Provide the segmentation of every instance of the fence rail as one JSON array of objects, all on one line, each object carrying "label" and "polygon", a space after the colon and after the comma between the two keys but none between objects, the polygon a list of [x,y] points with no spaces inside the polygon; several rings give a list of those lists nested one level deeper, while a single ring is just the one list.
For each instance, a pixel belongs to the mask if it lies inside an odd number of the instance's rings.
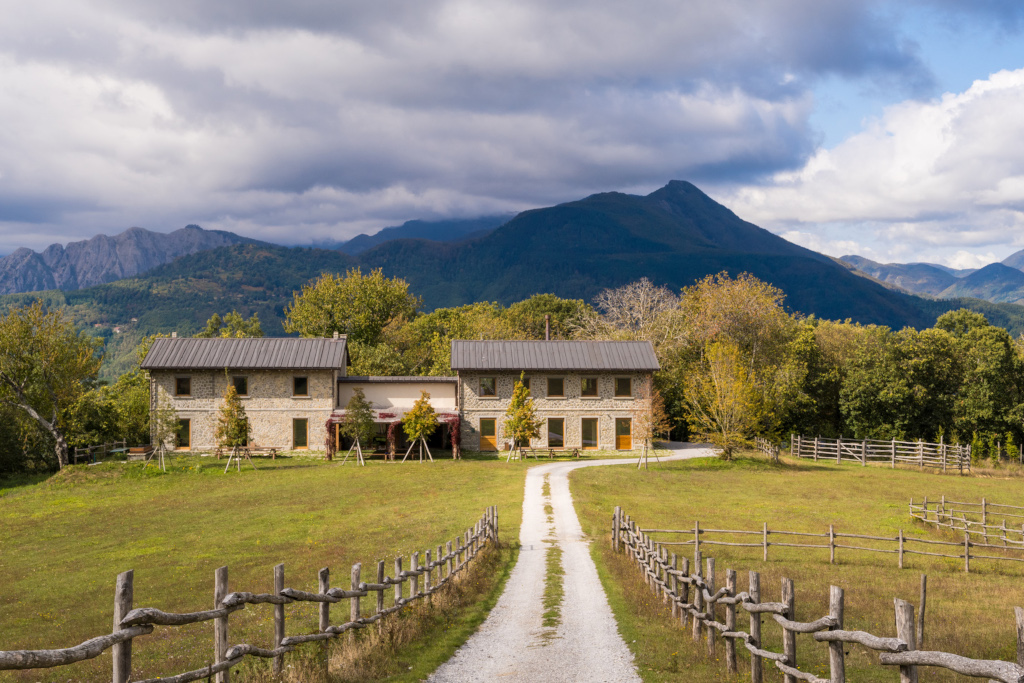
[{"label": "fence rail", "polygon": [[[882,536],[853,533],[841,533],[831,524],[824,533],[802,532],[768,528],[768,523],[763,521],[761,530],[747,530],[702,528],[698,520],[691,529],[639,529],[643,534],[684,534],[693,537],[687,540],[658,542],[662,547],[693,546],[699,553],[701,546],[720,546],[758,548],[762,549],[762,560],[767,561],[770,547],[798,548],[812,550],[828,550],[830,563],[836,563],[839,550],[896,555],[898,568],[903,569],[910,554],[963,560],[965,572],[971,572],[971,561],[980,559],[1015,562],[1024,562],[1024,552],[1018,552],[1017,556],[1009,554],[994,555],[976,553],[973,548],[992,548],[1004,551],[1024,551],[1024,535],[1019,542],[1008,536],[1003,545],[988,542],[987,536],[981,541],[970,538],[983,534],[984,530],[971,527],[965,532],[963,541],[934,540],[907,536],[901,528],[896,536]],[[710,535],[742,536],[755,537],[757,541],[731,540],[711,540]],[[938,552],[927,549],[936,546],[958,549],[956,553]],[[919,520],[921,506],[916,506],[911,500],[910,514]],[[870,547],[858,541],[869,541],[881,544],[893,544],[889,547]],[[792,538],[792,540],[811,539],[800,542],[774,541],[772,537]],[[911,547],[918,544],[926,547],[918,549]],[[989,524],[989,528],[1002,529]],[[844,543],[844,539],[854,539]],[[1017,534],[1024,534],[1023,529]]]},{"label": "fence rail", "polygon": [[755,437],[755,445],[756,449],[771,458],[773,461],[778,462],[781,451],[781,446],[777,444],[774,444],[767,439],[762,437]]},{"label": "fence rail", "polygon": [[792,456],[817,460],[853,461],[865,466],[869,463],[888,463],[893,468],[899,463],[939,469],[944,472],[954,469],[961,473],[971,471],[971,447],[967,445],[925,442],[921,441],[828,439],[812,438],[791,434],[790,448]]},{"label": "fence rail", "polygon": [[962,532],[967,536],[981,537],[981,542],[971,544],[981,547],[1012,549],[1024,549],[1024,514],[1017,514],[1006,510],[1024,511],[1024,507],[1005,505],[988,502],[984,497],[980,503],[973,503],[947,500],[944,496],[930,504],[927,497],[917,505],[912,498],[909,504],[910,513],[913,517],[933,526]]},{"label": "fence rail", "polygon": [[128,449],[126,440],[122,440],[86,447],[74,447],[71,456],[71,464],[78,464],[80,459],[87,460],[90,462],[95,462],[99,459],[105,458],[108,454],[113,452],[122,453],[127,453]]},{"label": "fence rail", "polygon": [[[168,613],[149,607],[133,609],[133,570],[118,575],[115,590],[114,631],[69,648],[49,650],[0,651],[0,670],[32,669],[64,666],[96,657],[113,647],[113,683],[184,683],[212,677],[219,683],[229,683],[230,670],[248,656],[273,659],[273,671],[279,674],[283,668],[283,656],[302,643],[331,640],[346,632],[364,628],[434,593],[450,581],[472,561],[487,544],[496,542],[498,531],[497,506],[487,507],[481,518],[462,536],[437,547],[435,556],[427,549],[421,565],[419,552],[412,553],[409,568],[404,570],[402,558],[395,558],[393,577],[386,576],[384,561],[378,562],[373,583],[361,581],[361,564],[352,565],[350,589],[330,587],[330,568],[320,569],[318,593],[312,593],[285,587],[283,563],[274,567],[274,593],[229,592],[227,566],[215,570],[214,610],[187,613]],[[139,680],[131,678],[133,639],[153,633],[156,626],[181,626],[208,621],[214,621],[213,661],[204,668],[172,676]],[[274,649],[266,649],[247,644],[228,646],[229,614],[245,608],[245,604],[270,604],[274,611]],[[295,602],[319,602],[319,632],[285,637],[285,605]],[[349,619],[340,624],[331,625],[330,605],[349,600]],[[376,595],[374,611],[364,617],[360,599]],[[385,593],[393,590],[394,604],[385,608]],[[404,583],[410,584],[408,597],[402,597]]]},{"label": "fence rail", "polygon": [[[751,683],[763,683],[763,661],[767,659],[784,674],[786,683],[794,683],[797,679],[814,683],[845,683],[845,643],[856,643],[881,653],[878,660],[882,665],[899,667],[901,682],[918,681],[917,666],[929,666],[947,669],[963,675],[1010,683],[1024,683],[1024,611],[1018,606],[1015,610],[1019,662],[973,659],[950,653],[923,650],[925,581],[922,576],[922,600],[916,623],[914,605],[899,599],[894,600],[897,638],[881,637],[862,631],[844,631],[844,590],[836,585],[830,588],[829,613],[812,622],[796,622],[795,617],[795,588],[792,579],[782,578],[780,602],[767,602],[762,599],[759,572],[750,571],[747,591],[738,591],[736,571],[726,569],[724,584],[716,588],[717,577],[714,558],[706,558],[706,569],[702,569],[702,556],[698,545],[694,550],[692,572],[689,560],[668,552],[667,544],[655,541],[617,506],[613,512],[612,547],[618,553],[624,548],[652,590],[671,606],[671,617],[680,619],[684,628],[692,617],[692,637],[696,642],[705,637],[708,656],[714,658],[719,636],[724,642],[726,668],[731,675],[737,673],[737,642],[750,651]],[[808,634],[816,641],[829,643],[830,680],[799,670],[797,662],[797,634]],[[769,615],[782,629],[782,653],[763,648],[762,615]],[[749,632],[740,630],[737,620],[737,607],[749,614]],[[724,611],[723,622],[718,616]]]}]

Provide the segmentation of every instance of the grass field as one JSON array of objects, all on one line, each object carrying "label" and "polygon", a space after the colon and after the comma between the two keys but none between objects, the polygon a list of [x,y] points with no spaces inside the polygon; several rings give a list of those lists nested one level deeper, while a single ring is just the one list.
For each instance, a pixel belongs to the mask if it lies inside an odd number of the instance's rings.
[{"label": "grass field", "polygon": [[[609,549],[612,508],[619,504],[642,528],[691,528],[695,519],[707,528],[758,529],[765,520],[771,528],[822,533],[833,523],[839,531],[894,537],[900,528],[917,537],[957,540],[911,520],[906,509],[909,498],[977,500],[1023,505],[1022,479],[993,472],[986,476],[962,477],[874,467],[786,461],[776,466],[754,456],[732,462],[704,459],[651,465],[647,472],[617,467],[584,469],[571,474],[572,491],[584,530],[596,540],[591,549],[623,635],[633,651],[645,681],[713,681],[736,680],[726,675],[721,642],[718,647],[718,660],[708,661],[704,643],[693,644],[690,632],[671,622],[667,606],[651,594],[632,564]],[[845,628],[894,637],[893,597],[903,598],[917,605],[921,572],[929,576],[925,648],[980,658],[1016,660],[1013,606],[1024,605],[1024,565],[972,560],[972,574],[964,574],[962,560],[908,556],[907,569],[898,570],[895,555],[839,552],[837,565],[829,565],[827,550],[770,549],[769,562],[762,562],[760,549],[704,546],[704,556],[715,556],[720,586],[728,567],[737,570],[739,590],[746,590],[748,570],[761,572],[762,600],[778,600],[782,576],[795,580],[797,620],[811,621],[828,613],[828,585],[840,585],[846,590]],[[855,681],[892,681],[898,674],[893,668],[878,666],[875,654],[851,644],[847,661],[847,675]],[[827,678],[827,649],[806,636],[797,636],[799,668]],[[768,648],[781,652],[781,629],[767,618],[763,630]],[[922,672],[922,681],[969,680],[934,668]],[[749,661],[740,645],[740,680],[749,680]],[[766,680],[781,680],[781,673],[765,661]],[[737,618],[741,630],[747,630],[748,616],[740,609]],[[693,554],[690,547],[679,554]]]},{"label": "grass field", "polygon": [[[214,568],[229,565],[231,590],[271,591],[273,564],[285,562],[286,587],[316,591],[318,568],[331,566],[333,585],[347,585],[351,564],[361,561],[365,570],[384,558],[391,573],[394,557],[433,548],[465,531],[489,505],[498,505],[502,541],[517,541],[522,507],[524,468],[490,458],[403,464],[372,462],[365,468],[308,458],[256,459],[257,472],[245,463],[241,472],[223,473],[224,460],[180,456],[171,459],[167,475],[136,463],[73,467],[45,481],[30,478],[0,484],[0,649],[67,647],[110,631],[114,582],[118,572],[135,569],[135,604],[179,613],[211,608]],[[162,627],[134,644],[134,678],[178,673],[208,664],[212,651],[212,625],[202,624],[179,628]],[[394,680],[417,680],[446,658],[484,616],[487,604],[447,615],[434,639],[409,645],[406,673]],[[73,681],[109,679],[110,651],[97,659],[57,669],[0,673],[0,681]],[[248,642],[269,648],[272,634],[272,610],[265,606],[251,606],[230,616],[230,643]],[[305,603],[287,606],[288,635],[316,631],[316,605]],[[516,553],[505,551],[492,567],[482,596],[492,598]]]}]

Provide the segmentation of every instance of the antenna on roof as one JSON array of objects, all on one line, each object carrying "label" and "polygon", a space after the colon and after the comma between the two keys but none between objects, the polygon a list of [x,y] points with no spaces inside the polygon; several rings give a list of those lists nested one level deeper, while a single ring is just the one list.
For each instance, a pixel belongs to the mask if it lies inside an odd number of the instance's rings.
[{"label": "antenna on roof", "polygon": [[338,340],[339,338],[339,332],[335,330],[333,334],[333,338],[334,340]]},{"label": "antenna on roof", "polygon": [[550,314],[545,314],[545,341],[550,341]]}]

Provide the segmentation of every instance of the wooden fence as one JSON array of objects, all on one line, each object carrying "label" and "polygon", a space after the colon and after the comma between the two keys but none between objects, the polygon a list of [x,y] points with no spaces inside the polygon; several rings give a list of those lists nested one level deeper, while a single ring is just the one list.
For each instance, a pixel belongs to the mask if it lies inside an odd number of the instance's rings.
[{"label": "wooden fence", "polygon": [[981,537],[981,543],[970,542],[972,546],[1008,549],[1024,549],[1024,513],[1024,507],[992,503],[983,498],[980,503],[975,503],[947,500],[943,495],[931,504],[926,496],[920,504],[915,504],[914,499],[910,500],[909,509],[912,516],[928,524],[956,531],[961,531],[967,536]]},{"label": "wooden fence", "polygon": [[[902,528],[894,537],[839,532],[830,524],[827,532],[817,533],[770,529],[765,521],[759,530],[745,530],[702,528],[698,520],[692,529],[639,529],[644,534],[676,534],[692,536],[687,540],[658,542],[662,547],[694,546],[695,552],[700,552],[702,546],[724,546],[762,549],[762,560],[767,561],[770,547],[796,548],[810,550],[828,550],[830,564],[836,563],[839,551],[877,553],[895,555],[898,567],[903,570],[909,555],[920,555],[964,560],[964,572],[971,572],[971,560],[986,560],[1024,562],[1024,553],[996,555],[978,555],[972,548],[996,548],[1008,551],[1024,551],[1024,542],[1009,542],[1003,546],[972,540],[969,535],[983,533],[979,530],[966,532],[963,541],[944,541],[906,536]],[[954,554],[935,552],[926,549],[936,546],[955,547],[959,552]],[[746,541],[741,538],[735,541],[709,539],[712,534],[732,538],[746,536],[755,538]],[[864,541],[873,542],[880,547],[869,547]],[[917,509],[911,502],[911,515]],[[768,540],[773,537],[780,537],[786,540]]]},{"label": "wooden fence", "polygon": [[889,440],[865,440],[808,438],[792,433],[790,447],[791,456],[817,460],[851,461],[866,465],[871,462],[890,464],[894,468],[899,463],[940,469],[944,472],[951,470],[971,472],[971,447],[967,445]]},{"label": "wooden fence", "polygon": [[[0,670],[59,667],[99,656],[105,650],[113,648],[113,683],[185,683],[215,676],[218,683],[228,683],[230,670],[248,656],[272,658],[274,673],[282,672],[284,655],[302,643],[331,640],[348,631],[363,628],[435,592],[452,580],[487,544],[497,542],[498,515],[496,506],[491,506],[465,535],[436,548],[436,556],[428,549],[421,565],[419,551],[412,554],[409,569],[402,570],[402,558],[395,558],[393,577],[385,576],[385,561],[378,562],[373,583],[361,581],[361,564],[352,565],[350,589],[331,588],[329,568],[319,570],[319,593],[310,593],[285,587],[283,563],[274,567],[274,593],[228,592],[228,567],[215,570],[214,610],[177,614],[149,607],[133,609],[133,571],[125,572],[117,576],[114,610],[114,629],[111,634],[97,637],[71,648],[51,650],[0,651]],[[172,676],[139,680],[131,678],[133,639],[153,633],[155,626],[181,626],[213,620],[214,624],[213,661],[208,667]],[[274,650],[247,644],[228,646],[229,614],[244,609],[246,604],[272,604],[274,612]],[[285,637],[285,604],[302,601],[319,603],[319,633]],[[349,621],[331,626],[330,606],[343,600],[349,600]],[[364,617],[360,599],[376,593],[376,602],[372,614]],[[385,593],[393,590],[394,606],[385,607]],[[409,582],[409,597],[403,597],[402,584]]]},{"label": "wooden fence", "polygon": [[774,461],[778,462],[781,451],[781,445],[774,444],[767,439],[762,437],[755,437],[755,446],[757,450],[769,457]]},{"label": "wooden fence", "polygon": [[[684,628],[692,616],[692,636],[695,641],[705,638],[709,658],[714,658],[719,637],[724,641],[726,668],[731,675],[738,672],[736,652],[737,641],[750,651],[751,683],[763,683],[763,660],[769,660],[784,674],[786,683],[802,680],[814,683],[845,683],[845,648],[847,643],[856,643],[881,653],[878,660],[882,665],[898,666],[901,683],[917,682],[919,666],[940,667],[963,675],[1011,683],[1024,683],[1024,609],[1016,607],[1018,662],[973,659],[950,653],[923,650],[923,609],[919,611],[916,624],[913,605],[900,599],[894,599],[897,638],[880,637],[867,632],[844,630],[844,590],[836,585],[830,588],[829,614],[811,622],[795,622],[795,589],[793,580],[782,578],[780,602],[763,601],[759,572],[750,571],[747,591],[739,592],[736,571],[726,569],[724,585],[718,586],[714,558],[707,558],[703,575],[700,547],[694,549],[692,570],[688,559],[669,553],[665,543],[656,542],[616,506],[613,516],[612,545],[617,553],[624,548],[650,586],[671,608],[672,618],[680,618]],[[797,659],[797,634],[809,634],[815,641],[829,643],[830,680],[799,670]],[[782,653],[771,651],[762,646],[762,614],[768,614],[782,629]],[[737,607],[749,614],[749,632],[741,631],[737,621]],[[922,607],[925,585],[922,579]]]},{"label": "wooden fence", "polygon": [[72,452],[70,460],[72,464],[78,464],[79,460],[91,462],[95,462],[99,459],[105,458],[109,453],[127,453],[128,449],[126,440],[116,441],[88,447],[75,447]]}]

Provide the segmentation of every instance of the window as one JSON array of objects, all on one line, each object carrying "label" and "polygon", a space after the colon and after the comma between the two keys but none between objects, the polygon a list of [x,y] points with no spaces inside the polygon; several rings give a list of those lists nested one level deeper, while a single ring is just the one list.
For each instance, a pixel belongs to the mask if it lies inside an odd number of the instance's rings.
[{"label": "window", "polygon": [[580,395],[583,397],[598,397],[598,379],[595,377],[585,377],[581,379],[581,391]]},{"label": "window", "polygon": [[247,376],[232,376],[232,382],[237,394],[240,396],[248,396],[248,391]]},{"label": "window", "polygon": [[529,390],[530,392],[530,378],[524,376],[519,380],[528,392]]},{"label": "window", "polygon": [[632,397],[631,379],[628,377],[615,378],[615,397]]},{"label": "window", "polygon": [[496,397],[496,377],[480,377],[480,391],[479,395],[482,397]]},{"label": "window", "polygon": [[586,450],[596,450],[598,447],[598,418],[583,418],[581,424],[582,448]]},{"label": "window", "polygon": [[295,418],[293,421],[293,448],[297,450],[308,448],[308,419],[304,418]]},{"label": "window", "polygon": [[308,396],[308,377],[293,377],[293,396],[300,397]]},{"label": "window", "polygon": [[548,448],[559,448],[564,447],[564,418],[549,418],[547,422],[548,426]]},{"label": "window", "polygon": [[191,377],[177,377],[175,380],[175,396],[191,396]]},{"label": "window", "polygon": [[179,419],[176,434],[176,448],[180,450],[190,450],[190,438],[191,434],[190,419]]},{"label": "window", "polygon": [[564,378],[558,377],[549,377],[547,380],[547,393],[548,397],[564,397]]}]

